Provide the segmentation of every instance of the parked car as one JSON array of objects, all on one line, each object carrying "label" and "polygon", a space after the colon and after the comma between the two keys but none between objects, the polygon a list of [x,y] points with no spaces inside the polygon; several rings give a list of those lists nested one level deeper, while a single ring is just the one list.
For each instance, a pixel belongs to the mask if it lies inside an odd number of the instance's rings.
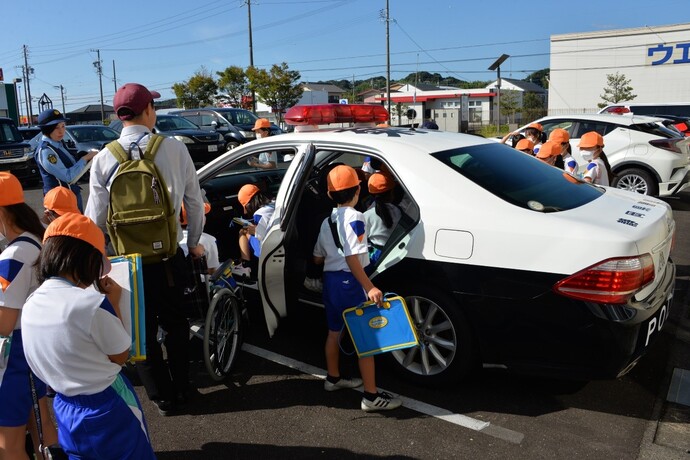
[{"label": "parked car", "polygon": [[627,114],[642,115],[657,116],[670,115],[690,117],[690,103],[686,102],[672,103],[639,103],[630,102],[609,105],[599,111],[600,114],[608,113],[615,114]]},{"label": "parked car", "polygon": [[690,136],[690,117],[686,116],[676,116],[670,115],[660,114],[655,116],[664,119],[664,125],[670,128],[672,127],[678,130],[682,135],[686,137]]},{"label": "parked car", "polygon": [[109,143],[119,138],[119,133],[113,129],[102,125],[72,125],[66,127],[66,132],[64,140],[69,150],[73,152],[77,160],[92,150],[101,150]]},{"label": "parked car", "polygon": [[40,180],[40,174],[33,157],[33,150],[29,144],[23,138],[12,119],[3,117],[0,117],[0,171],[9,171],[27,186],[35,186]]},{"label": "parked car", "polygon": [[[608,114],[584,114],[572,115],[548,116],[535,121],[542,125],[547,136],[554,128],[562,128],[569,132],[572,152],[581,169],[588,163],[582,158],[578,147],[580,136],[589,131],[596,131],[604,137],[604,151],[611,165],[615,177],[611,186],[648,195],[668,196],[677,194],[690,186],[690,138],[684,138],[675,130],[671,130],[663,126],[663,119],[643,116],[620,116]],[[525,130],[526,125],[517,131]]]},{"label": "parked car", "polygon": [[[203,129],[217,132],[222,134],[226,141],[229,150],[249,141],[254,140],[256,136],[252,129],[258,117],[253,113],[247,110],[238,108],[199,108],[197,109],[188,109],[175,111],[171,113],[184,117],[191,121]],[[282,130],[274,124],[271,124],[271,135],[281,134]]]},{"label": "parked car", "polygon": [[35,136],[41,132],[41,131],[40,127],[36,126],[19,126],[18,129],[24,140],[28,141],[35,137]]},{"label": "parked car", "polygon": [[[217,157],[225,151],[225,141],[222,135],[202,130],[196,125],[185,118],[175,115],[170,115],[158,114],[154,130],[154,132],[179,140],[185,144],[196,167],[200,167]],[[110,127],[119,132],[122,130],[122,123],[119,119],[111,122]]]},{"label": "parked car", "polygon": [[[588,184],[513,148],[480,137],[456,133],[375,126],[389,117],[383,106],[359,105],[294,106],[286,115],[286,121],[299,126],[293,133],[257,140],[230,151],[198,171],[199,181],[212,207],[204,230],[217,237],[221,260],[237,256],[237,227],[227,227],[232,218],[243,215],[237,196],[240,186],[250,183],[276,199],[274,215],[255,266],[258,282],[246,285],[259,291],[269,334],[273,335],[283,317],[302,303],[322,305],[321,295],[303,287],[322,220],[331,213],[333,203],[326,194],[326,176],[337,163],[359,168],[365,163],[390,173],[398,184],[401,217],[373,268],[372,280],[384,292],[395,292],[405,298],[421,345],[388,353],[387,358],[402,375],[426,384],[456,382],[483,364],[510,370],[579,379],[614,378],[627,373],[660,334],[669,312],[675,284],[675,267],[669,256],[676,227],[670,207],[660,200],[622,190]],[[267,170],[250,167],[247,160],[268,151],[291,156],[291,161]],[[337,120],[357,123],[357,127],[301,131],[301,126]],[[362,183],[360,200],[369,193]]]}]

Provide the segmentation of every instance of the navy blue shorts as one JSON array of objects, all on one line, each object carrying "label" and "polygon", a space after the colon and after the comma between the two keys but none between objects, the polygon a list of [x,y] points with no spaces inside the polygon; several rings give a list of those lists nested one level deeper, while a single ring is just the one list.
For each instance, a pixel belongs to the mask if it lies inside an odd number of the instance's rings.
[{"label": "navy blue shorts", "polygon": [[367,300],[367,296],[362,286],[356,279],[351,272],[345,271],[339,271],[335,272],[323,272],[323,299],[325,307],[328,327],[329,331],[341,331],[344,325],[342,315],[343,311],[349,308],[357,306]]}]

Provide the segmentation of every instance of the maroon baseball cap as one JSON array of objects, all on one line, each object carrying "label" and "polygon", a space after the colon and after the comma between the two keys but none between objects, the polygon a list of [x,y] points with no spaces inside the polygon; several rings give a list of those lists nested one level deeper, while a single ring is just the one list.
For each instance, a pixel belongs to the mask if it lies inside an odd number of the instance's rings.
[{"label": "maroon baseball cap", "polygon": [[153,100],[161,97],[160,93],[154,91],[150,91],[141,84],[133,83],[127,83],[118,89],[114,97],[113,102],[115,111],[119,119],[124,120],[129,120],[143,112],[148,104],[150,104]]}]

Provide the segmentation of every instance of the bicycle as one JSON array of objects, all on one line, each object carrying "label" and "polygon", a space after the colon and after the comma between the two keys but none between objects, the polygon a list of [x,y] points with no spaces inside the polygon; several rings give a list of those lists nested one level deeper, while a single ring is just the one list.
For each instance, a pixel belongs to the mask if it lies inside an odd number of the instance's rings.
[{"label": "bicycle", "polygon": [[190,268],[190,282],[185,291],[185,301],[190,323],[190,335],[202,339],[204,364],[208,373],[213,380],[220,381],[228,376],[238,357],[243,338],[243,323],[247,315],[246,305],[242,293],[242,287],[238,285],[232,276],[232,260],[225,261],[212,275],[208,275],[205,258],[198,259],[186,257]]}]

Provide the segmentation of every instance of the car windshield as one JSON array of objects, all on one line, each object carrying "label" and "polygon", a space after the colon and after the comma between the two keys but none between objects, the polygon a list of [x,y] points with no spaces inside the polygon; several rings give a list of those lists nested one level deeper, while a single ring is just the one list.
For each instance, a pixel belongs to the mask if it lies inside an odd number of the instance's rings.
[{"label": "car windshield", "polygon": [[433,156],[468,179],[500,198],[519,207],[542,212],[551,212],[569,210],[583,205],[597,198],[603,193],[601,189],[579,180],[559,169],[548,165],[526,154],[500,144],[483,144],[469,147],[465,147],[434,153]]},{"label": "car windshield", "polygon": [[234,110],[220,111],[227,120],[234,125],[237,124],[244,125],[253,125],[258,118],[256,115],[249,111],[240,109],[232,109]]},{"label": "car windshield", "polygon": [[114,130],[104,126],[91,126],[87,127],[71,127],[67,129],[77,142],[102,142],[115,140],[119,138],[119,134]]},{"label": "car windshield", "polygon": [[6,121],[0,120],[0,143],[4,144],[17,143],[22,142],[23,138],[13,123]]},{"label": "car windshield", "polygon": [[179,116],[158,116],[156,123],[156,128],[161,132],[185,129],[199,130],[200,128],[196,125],[190,121],[183,117]]}]

